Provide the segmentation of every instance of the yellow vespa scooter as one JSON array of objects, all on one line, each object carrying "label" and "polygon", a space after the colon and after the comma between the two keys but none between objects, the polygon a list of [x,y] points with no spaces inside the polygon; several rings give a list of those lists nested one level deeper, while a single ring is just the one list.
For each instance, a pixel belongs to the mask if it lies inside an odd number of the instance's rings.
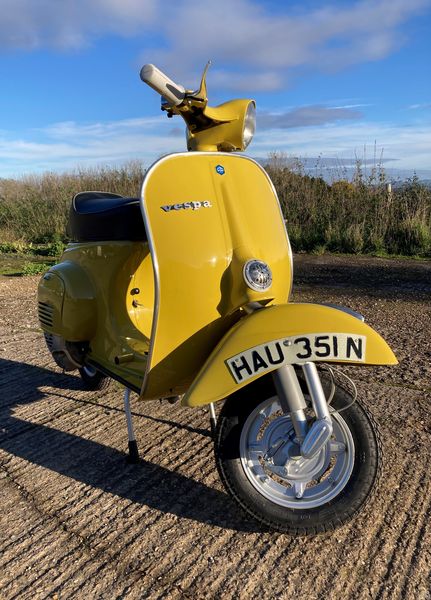
[{"label": "yellow vespa scooter", "polygon": [[[125,401],[131,459],[138,460],[129,404],[130,389],[138,393],[140,400],[179,399],[185,407],[209,406],[214,433],[216,462],[221,478],[232,497],[251,516],[264,525],[280,531],[314,533],[336,527],[354,516],[368,499],[379,475],[379,444],[374,422],[349,386],[340,386],[336,364],[375,365],[396,364],[396,358],[384,340],[351,310],[326,305],[289,303],[292,280],[292,254],[276,192],[265,170],[253,160],[235,152],[244,150],[254,136],[256,104],[251,100],[234,100],[215,107],[208,106],[205,73],[198,91],[192,92],[173,82],[153,65],[144,65],[140,78],[162,95],[162,107],[169,116],[181,115],[186,123],[188,153],[169,154],[155,162],[146,172],[140,198],[127,198],[104,192],[83,192],[73,198],[69,226],[71,241],[60,261],[42,277],[39,287],[39,319],[54,360],[65,370],[79,369],[86,386],[102,390],[110,377],[126,386]],[[214,402],[225,401],[217,420]]]}]

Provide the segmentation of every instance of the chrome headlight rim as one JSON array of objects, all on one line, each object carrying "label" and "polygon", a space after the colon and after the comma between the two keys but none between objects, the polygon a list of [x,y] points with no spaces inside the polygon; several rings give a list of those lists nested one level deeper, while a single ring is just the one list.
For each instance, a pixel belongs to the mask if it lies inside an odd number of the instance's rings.
[{"label": "chrome headlight rim", "polygon": [[[267,263],[259,259],[253,258],[246,262],[243,267],[243,277],[246,284],[252,290],[259,292],[266,292],[272,287],[272,273],[271,269]],[[259,277],[256,277],[256,272],[253,276],[252,271],[260,270]]]},{"label": "chrome headlight rim", "polygon": [[242,139],[244,151],[247,148],[253,139],[256,129],[256,106],[254,101],[250,101],[247,107],[244,118],[243,126]]}]

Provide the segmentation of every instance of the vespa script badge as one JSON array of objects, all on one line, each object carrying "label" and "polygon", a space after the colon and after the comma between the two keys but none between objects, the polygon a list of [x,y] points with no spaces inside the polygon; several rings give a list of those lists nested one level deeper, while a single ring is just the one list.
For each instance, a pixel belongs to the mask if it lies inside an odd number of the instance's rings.
[{"label": "vespa script badge", "polygon": [[188,209],[197,210],[203,208],[211,208],[212,206],[211,201],[191,201],[193,202],[188,202],[169,205],[164,205],[160,207],[164,212],[176,211],[184,209]]}]

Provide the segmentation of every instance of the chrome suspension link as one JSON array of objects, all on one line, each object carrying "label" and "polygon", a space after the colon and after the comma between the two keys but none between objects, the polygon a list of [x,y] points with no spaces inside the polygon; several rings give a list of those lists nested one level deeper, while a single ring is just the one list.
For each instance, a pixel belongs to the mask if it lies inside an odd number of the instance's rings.
[{"label": "chrome suspension link", "polygon": [[311,458],[319,452],[329,440],[333,431],[333,427],[329,409],[316,366],[314,362],[306,362],[302,367],[305,379],[309,392],[313,409],[316,416],[316,419],[309,430],[307,435],[301,447],[301,455],[305,458]]},{"label": "chrome suspension link", "polygon": [[307,405],[303,394],[293,365],[285,365],[272,373],[273,380],[276,390],[283,412],[290,415],[297,439],[300,444],[307,435],[308,427],[305,412]]},{"label": "chrome suspension link", "polygon": [[290,414],[297,440],[300,445],[300,453],[303,458],[311,458],[321,451],[332,435],[333,427],[329,409],[316,366],[313,362],[308,362],[302,365],[305,380],[309,393],[312,407],[316,418],[309,429],[306,417],[305,410],[307,406],[293,365],[286,365],[273,372],[273,380],[283,412]]}]

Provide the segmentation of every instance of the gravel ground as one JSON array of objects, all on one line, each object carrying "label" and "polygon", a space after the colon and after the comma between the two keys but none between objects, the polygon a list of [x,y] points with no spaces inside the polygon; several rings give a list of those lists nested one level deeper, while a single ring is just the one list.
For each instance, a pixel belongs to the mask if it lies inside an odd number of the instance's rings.
[{"label": "gravel ground", "polygon": [[215,469],[206,411],[181,408],[160,402],[131,403],[143,462],[135,466],[125,463],[127,440],[121,388],[115,384],[102,396],[84,390],[75,374],[63,374],[53,363],[41,337],[35,313],[37,278],[0,277],[0,599],[122,598],[184,598],[287,599],[297,594],[310,600],[324,598],[431,600],[431,473],[429,468],[431,433],[431,343],[431,263],[363,258],[296,256],[295,301],[324,301],[347,305],[364,314],[368,322],[382,333],[401,360],[398,367],[350,369],[362,396],[380,424],[385,452],[383,478],[376,498],[357,519],[335,532],[306,539],[264,532],[240,514],[222,488]]}]

